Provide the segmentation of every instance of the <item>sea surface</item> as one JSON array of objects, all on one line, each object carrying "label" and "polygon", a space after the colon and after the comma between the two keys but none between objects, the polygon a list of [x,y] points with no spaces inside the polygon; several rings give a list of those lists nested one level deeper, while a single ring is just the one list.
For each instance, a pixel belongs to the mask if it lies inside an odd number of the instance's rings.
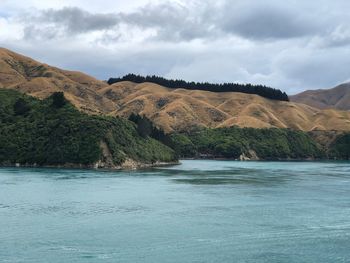
[{"label": "sea surface", "polygon": [[181,165],[140,171],[111,171],[17,168],[0,168],[0,262],[33,262],[37,263],[80,262],[143,262],[158,263],[177,262],[181,263],[192,262],[297,262],[350,262],[350,162],[254,162],[186,160]]}]

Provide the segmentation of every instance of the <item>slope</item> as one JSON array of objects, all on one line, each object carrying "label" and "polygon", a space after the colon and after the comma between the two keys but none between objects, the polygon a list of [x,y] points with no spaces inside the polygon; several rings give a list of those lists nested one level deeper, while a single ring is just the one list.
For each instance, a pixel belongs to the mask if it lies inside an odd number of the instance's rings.
[{"label": "slope", "polygon": [[74,167],[80,166],[89,167],[94,166],[112,168],[147,166],[159,162],[172,162],[176,161],[175,153],[171,149],[157,141],[148,137],[143,138],[138,133],[133,123],[122,118],[88,115],[77,110],[74,106],[58,96],[63,93],[56,93],[44,100],[39,100],[12,90],[1,89],[0,94],[0,165],[12,165],[16,163],[27,165],[70,165]]},{"label": "slope", "polygon": [[291,101],[302,103],[318,108],[323,109],[331,108],[335,109],[344,110],[350,110],[350,83],[345,83],[331,89],[309,90],[290,97]]},{"label": "slope", "polygon": [[182,89],[171,89],[163,87],[153,83],[146,83],[138,84],[130,82],[120,82],[103,88],[98,91],[103,96],[116,103],[116,110],[110,114],[128,117],[132,112],[145,115],[152,120],[159,126],[168,131],[179,131],[196,129],[198,127],[228,127],[236,125],[242,127],[267,128],[275,127],[280,128],[288,128],[307,131],[314,130],[350,130],[350,112],[331,110],[320,110],[303,104],[280,101],[269,100],[256,95],[230,92],[217,93],[204,91],[193,91]]},{"label": "slope", "polygon": [[93,113],[106,113],[113,109],[113,103],[96,93],[96,90],[107,85],[106,83],[79,72],[62,70],[36,61],[30,58],[18,54],[4,48],[0,48],[0,87],[13,89],[41,98],[45,98],[54,92],[59,91],[65,92],[66,97],[77,107],[85,111]]}]

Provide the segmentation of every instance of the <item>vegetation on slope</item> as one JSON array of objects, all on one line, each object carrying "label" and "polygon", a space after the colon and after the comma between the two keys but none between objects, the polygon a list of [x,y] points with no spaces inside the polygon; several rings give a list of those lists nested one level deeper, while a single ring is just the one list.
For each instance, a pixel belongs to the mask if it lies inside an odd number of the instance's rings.
[{"label": "vegetation on slope", "polygon": [[289,101],[288,95],[280,90],[269,87],[262,85],[243,84],[233,83],[229,83],[217,84],[209,83],[187,82],[183,80],[176,80],[166,79],[161,77],[155,76],[142,76],[133,74],[129,74],[119,78],[111,78],[107,81],[109,85],[122,81],[131,81],[137,83],[152,82],[166,87],[175,89],[180,88],[192,90],[201,90],[215,92],[238,92],[259,95],[266,98],[276,100],[285,101]]},{"label": "vegetation on slope", "polygon": [[200,155],[235,159],[239,158],[242,154],[248,157],[252,157],[252,151],[261,159],[295,159],[318,158],[322,158],[323,154],[320,148],[317,144],[307,133],[300,131],[295,131],[287,129],[266,129],[240,128],[235,126],[229,128],[209,129],[205,129],[195,133],[187,135],[181,134],[174,134],[173,139],[178,144],[175,148],[181,156],[187,157],[191,157]]},{"label": "vegetation on slope", "polygon": [[346,133],[337,137],[334,142],[330,145],[329,154],[329,155],[331,158],[340,159],[345,159],[350,160],[350,133]]},{"label": "vegetation on slope", "polygon": [[346,160],[350,159],[350,134],[340,132],[336,133],[332,132],[317,131],[320,136],[315,136],[314,132],[308,133],[301,131],[288,129],[268,128],[263,129],[247,128],[242,128],[235,126],[228,128],[204,129],[186,133],[179,133],[165,134],[162,130],[158,128],[146,117],[133,114],[128,118],[137,125],[137,130],[141,136],[148,136],[160,141],[174,150],[178,156],[186,158],[195,158],[202,157],[206,158],[259,159],[265,160],[304,159],[335,159]]},{"label": "vegetation on slope", "polygon": [[91,165],[100,160],[107,161],[100,143],[107,145],[107,151],[113,165],[119,165],[128,159],[144,163],[153,163],[158,161],[167,162],[177,160],[174,151],[157,141],[149,137],[141,137],[136,130],[136,125],[127,120],[119,118],[98,116],[90,116],[80,112],[65,99],[62,93],[56,93],[42,101],[11,90],[0,90],[0,164],[12,164],[16,163],[27,164],[50,165],[76,164]]}]

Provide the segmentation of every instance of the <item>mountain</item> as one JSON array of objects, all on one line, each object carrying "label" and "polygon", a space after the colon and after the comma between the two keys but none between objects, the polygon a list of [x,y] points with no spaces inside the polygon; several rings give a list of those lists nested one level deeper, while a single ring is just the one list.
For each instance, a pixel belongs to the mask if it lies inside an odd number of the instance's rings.
[{"label": "mountain", "polygon": [[321,109],[326,109],[330,108],[342,110],[350,110],[350,83],[346,83],[339,85],[334,88],[330,89],[309,90],[290,97],[291,101],[302,103]]},{"label": "mountain", "polygon": [[322,110],[303,104],[284,101],[271,100],[258,95],[235,92],[213,92],[200,90],[178,89],[172,89],[153,83],[146,82],[141,84],[128,81],[122,81],[111,85],[79,72],[62,70],[39,62],[5,49],[0,49],[0,88],[14,89],[42,99],[47,97],[54,92],[60,91],[64,92],[66,98],[79,109],[90,114],[104,114],[127,117],[132,113],[144,115],[150,119],[159,127],[168,132],[179,131],[195,130],[199,127],[208,127],[213,128],[234,126],[260,128],[269,128],[273,127],[294,129],[306,131],[315,130],[350,130],[350,112],[340,111],[333,109]]}]

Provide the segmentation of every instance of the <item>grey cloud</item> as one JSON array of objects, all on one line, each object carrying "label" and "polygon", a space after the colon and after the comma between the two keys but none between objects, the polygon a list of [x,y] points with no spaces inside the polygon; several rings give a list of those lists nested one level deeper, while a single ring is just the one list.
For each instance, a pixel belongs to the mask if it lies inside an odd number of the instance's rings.
[{"label": "grey cloud", "polygon": [[317,47],[326,48],[337,48],[350,45],[350,28],[349,26],[339,25],[329,33],[325,36],[321,36],[315,39],[316,45]]},{"label": "grey cloud", "polygon": [[133,13],[125,14],[121,14],[120,17],[123,22],[124,23],[143,28],[153,28],[157,29],[157,38],[164,40],[192,40],[198,38],[206,38],[211,34],[215,34],[210,21],[205,19],[204,15],[208,5],[204,3],[201,7],[197,6],[191,7],[174,4],[168,2],[157,5],[148,5],[139,9],[139,10]]},{"label": "grey cloud", "polygon": [[260,6],[260,8],[254,8],[243,13],[239,13],[233,12],[223,18],[222,27],[225,31],[240,35],[247,38],[260,39],[267,39],[271,38],[284,39],[304,36],[315,33],[317,29],[316,25],[314,26],[312,21],[305,21],[306,19],[297,17],[299,16],[285,9],[270,7],[264,7]]},{"label": "grey cloud", "polygon": [[310,89],[319,88],[330,88],[336,83],[340,83],[349,79],[349,73],[347,65],[350,63],[350,51],[347,49],[329,49],[320,51],[316,50],[300,51],[292,55],[286,55],[280,58],[275,66],[279,68],[280,72],[286,77],[292,80],[297,80],[301,83],[303,87],[294,87],[294,89],[299,89],[306,88]]},{"label": "grey cloud", "polygon": [[[52,38],[52,35],[73,34],[79,34],[94,31],[103,31],[113,29],[116,35],[121,34],[118,30],[118,25],[125,25],[131,27],[136,27],[142,29],[154,29],[156,32],[156,39],[167,40],[165,41],[176,40],[190,40],[198,38],[207,37],[210,33],[214,34],[210,24],[203,19],[202,10],[193,11],[187,7],[174,3],[167,2],[162,4],[154,5],[150,4],[140,8],[134,12],[127,13],[101,14],[96,14],[88,12],[76,7],[67,7],[57,10],[52,9],[41,11],[40,15],[27,16],[22,20],[26,23],[26,36],[29,37],[37,36],[41,34],[43,38]],[[111,40],[115,40],[114,36],[107,34],[107,36],[111,36]],[[50,32],[46,30],[52,26]]]},{"label": "grey cloud", "polygon": [[[155,38],[166,41],[190,41],[196,39],[210,39],[235,35],[250,39],[285,39],[303,36],[316,33],[322,27],[307,17],[297,14],[298,10],[290,11],[285,7],[277,7],[270,5],[255,4],[255,6],[245,5],[235,5],[228,1],[224,1],[223,5],[216,5],[209,2],[190,5],[181,5],[176,3],[168,2],[157,4],[151,4],[138,8],[136,11],[127,13],[90,13],[79,8],[75,7],[68,7],[58,10],[51,9],[42,11],[40,15],[24,19],[29,23],[27,31],[35,31],[40,32],[45,36],[45,29],[50,25],[56,26],[55,33],[77,34],[95,31],[111,30],[118,34],[124,33],[117,26],[124,25],[131,27],[136,27],[142,29],[153,29],[156,33]],[[39,20],[42,24],[38,25]],[[111,40],[115,40],[114,36]]]},{"label": "grey cloud", "polygon": [[50,9],[43,12],[41,16],[41,19],[50,23],[60,24],[65,26],[70,32],[75,33],[80,33],[90,31],[109,29],[117,24],[119,20],[116,14],[93,14],[83,10],[76,7],[65,7],[60,10],[56,10]]},{"label": "grey cloud", "polygon": [[29,25],[24,28],[24,38],[27,39],[34,39],[43,38],[49,40],[53,39],[57,36],[58,32],[56,27],[54,26],[49,26],[41,27],[39,28],[33,25]]},{"label": "grey cloud", "polygon": [[30,39],[31,37],[52,39],[54,36],[68,34],[78,34],[92,31],[105,30],[109,29],[117,25],[119,21],[117,14],[93,14],[76,7],[65,7],[59,10],[51,9],[45,10],[40,12],[39,15],[27,15],[22,18],[26,25],[25,28],[25,36]]},{"label": "grey cloud", "polygon": [[125,13],[119,14],[124,22],[143,27],[147,28],[148,27],[159,27],[171,25],[182,24],[183,22],[189,14],[189,10],[185,7],[178,5],[168,3],[164,3],[159,5],[149,5],[142,7],[137,11],[132,13]]}]

